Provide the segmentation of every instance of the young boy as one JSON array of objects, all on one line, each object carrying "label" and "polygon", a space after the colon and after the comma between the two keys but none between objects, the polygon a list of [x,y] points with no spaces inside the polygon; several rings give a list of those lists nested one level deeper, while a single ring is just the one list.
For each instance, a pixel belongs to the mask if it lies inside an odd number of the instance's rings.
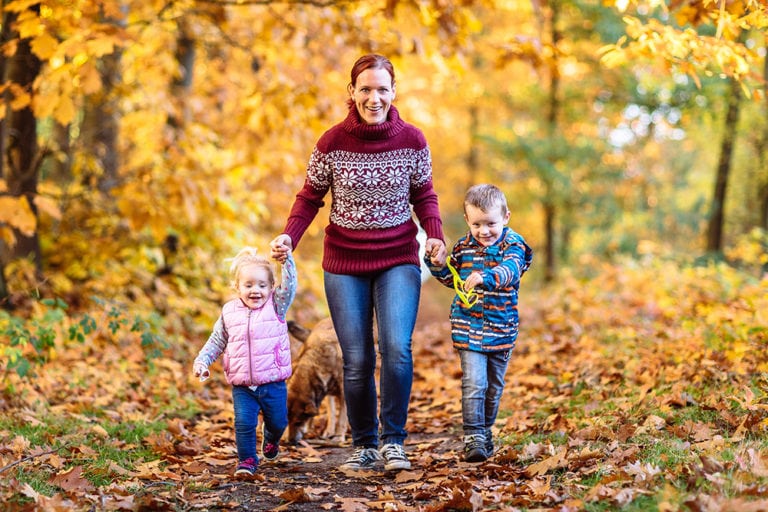
[{"label": "young boy", "polygon": [[453,343],[460,356],[462,371],[462,408],[464,457],[467,462],[482,462],[492,455],[494,450],[491,428],[495,423],[509,359],[518,334],[518,294],[520,279],[531,265],[533,253],[521,235],[506,226],[510,216],[505,196],[495,185],[483,184],[471,187],[466,193],[464,203],[464,216],[470,231],[454,245],[449,261],[453,268],[438,265],[425,255],[425,261],[433,275],[445,286],[456,287],[457,295],[452,302],[450,316]]}]

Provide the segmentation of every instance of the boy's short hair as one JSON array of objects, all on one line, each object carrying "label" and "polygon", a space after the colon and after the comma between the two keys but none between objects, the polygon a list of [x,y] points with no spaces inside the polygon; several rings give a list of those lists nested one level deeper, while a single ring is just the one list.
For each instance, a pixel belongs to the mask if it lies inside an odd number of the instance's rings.
[{"label": "boy's short hair", "polygon": [[271,285],[274,286],[275,282],[275,270],[273,265],[269,259],[259,254],[256,248],[252,247],[245,247],[238,252],[238,254],[233,258],[227,260],[232,262],[229,271],[231,281],[230,284],[233,289],[237,290],[241,270],[245,265],[254,264],[262,267],[266,269],[268,273]]},{"label": "boy's short hair", "polygon": [[502,215],[506,215],[508,211],[507,201],[503,192],[497,187],[491,184],[478,184],[469,188],[465,194],[464,205],[469,205],[478,208],[484,212],[488,212],[491,208],[500,207]]}]

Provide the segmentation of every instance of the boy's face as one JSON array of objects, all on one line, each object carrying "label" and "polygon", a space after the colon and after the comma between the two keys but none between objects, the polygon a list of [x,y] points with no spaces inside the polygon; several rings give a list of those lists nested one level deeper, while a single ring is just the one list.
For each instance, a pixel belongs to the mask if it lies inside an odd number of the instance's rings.
[{"label": "boy's face", "polygon": [[484,247],[488,247],[493,245],[497,242],[501,235],[504,227],[508,222],[510,215],[509,210],[504,215],[500,206],[494,206],[487,212],[477,207],[465,203],[465,219],[469,227],[471,235]]},{"label": "boy's face", "polygon": [[241,267],[237,285],[237,290],[239,297],[246,306],[252,309],[258,308],[264,305],[271,292],[273,287],[270,278],[270,273],[264,266],[252,264]]}]

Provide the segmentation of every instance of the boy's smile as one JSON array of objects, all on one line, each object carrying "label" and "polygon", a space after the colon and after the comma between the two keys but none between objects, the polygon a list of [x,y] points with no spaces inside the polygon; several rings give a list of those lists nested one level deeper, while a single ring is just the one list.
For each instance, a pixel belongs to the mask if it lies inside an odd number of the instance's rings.
[{"label": "boy's smile", "polygon": [[469,204],[465,204],[465,219],[469,227],[471,235],[484,247],[489,247],[495,244],[499,239],[510,216],[509,210],[503,215],[501,206],[494,206],[487,212],[475,206]]}]

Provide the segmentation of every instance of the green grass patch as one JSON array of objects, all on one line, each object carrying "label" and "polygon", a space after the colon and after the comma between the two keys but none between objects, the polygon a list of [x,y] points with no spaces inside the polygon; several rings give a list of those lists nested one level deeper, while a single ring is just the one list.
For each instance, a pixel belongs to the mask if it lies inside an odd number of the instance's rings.
[{"label": "green grass patch", "polygon": [[[49,496],[56,492],[56,487],[48,482],[57,472],[62,471],[45,462],[47,454],[27,455],[37,453],[51,451],[64,460],[64,470],[76,466],[82,466],[85,477],[96,486],[107,485],[115,480],[115,465],[129,471],[134,470],[138,464],[159,458],[143,441],[148,437],[166,429],[165,421],[147,422],[113,421],[101,416],[98,422],[90,421],[87,414],[77,416],[64,416],[49,415],[38,418],[40,422],[32,423],[18,417],[0,416],[0,444],[11,444],[15,438],[21,437],[28,446],[20,460],[27,457],[0,477],[0,481],[9,475],[30,486],[37,492]],[[107,437],[100,435],[96,426],[107,432]]]}]

